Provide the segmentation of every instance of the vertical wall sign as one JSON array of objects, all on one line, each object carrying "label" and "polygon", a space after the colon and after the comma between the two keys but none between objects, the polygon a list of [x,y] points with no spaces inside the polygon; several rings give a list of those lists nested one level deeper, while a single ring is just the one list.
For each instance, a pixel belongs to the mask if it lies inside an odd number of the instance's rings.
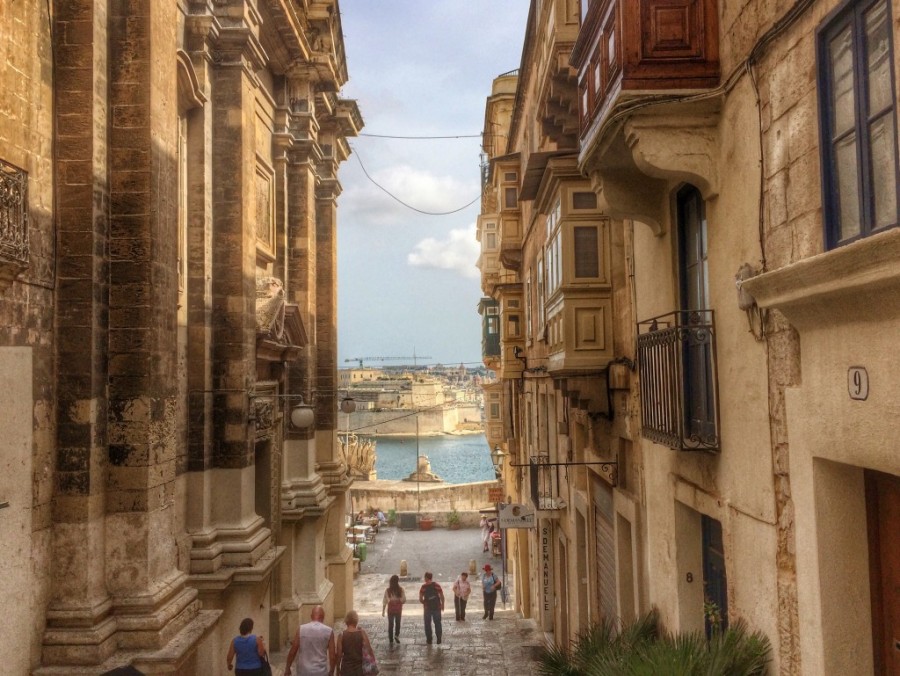
[{"label": "vertical wall sign", "polygon": [[553,564],[552,559],[552,522],[543,518],[540,522],[540,542],[541,606],[542,626],[545,631],[552,631],[554,622]]}]

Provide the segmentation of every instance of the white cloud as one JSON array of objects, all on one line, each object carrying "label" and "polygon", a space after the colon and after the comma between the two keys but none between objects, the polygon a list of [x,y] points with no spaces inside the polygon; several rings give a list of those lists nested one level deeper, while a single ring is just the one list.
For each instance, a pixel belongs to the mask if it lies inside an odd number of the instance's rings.
[{"label": "white cloud", "polygon": [[446,239],[426,238],[415,244],[414,251],[408,254],[407,261],[411,266],[416,267],[451,270],[467,278],[477,278],[479,274],[476,264],[479,253],[479,247],[475,233],[475,224],[465,229],[454,229],[450,231]]}]

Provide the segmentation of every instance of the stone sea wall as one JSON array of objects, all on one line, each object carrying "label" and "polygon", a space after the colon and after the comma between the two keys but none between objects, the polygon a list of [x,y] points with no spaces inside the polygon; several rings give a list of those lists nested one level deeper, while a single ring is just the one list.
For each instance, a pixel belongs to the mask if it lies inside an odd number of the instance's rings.
[{"label": "stone sea wall", "polygon": [[460,513],[462,527],[473,527],[478,525],[480,514],[479,510],[492,508],[488,494],[489,488],[499,486],[498,482],[491,481],[456,484],[437,483],[433,484],[409,482],[397,480],[378,480],[374,481],[355,481],[351,488],[352,508],[354,512],[367,511],[373,508],[381,509],[386,514],[392,509],[398,513],[409,512],[431,515],[434,519],[436,528],[446,526],[446,519],[449,512],[455,509]]}]

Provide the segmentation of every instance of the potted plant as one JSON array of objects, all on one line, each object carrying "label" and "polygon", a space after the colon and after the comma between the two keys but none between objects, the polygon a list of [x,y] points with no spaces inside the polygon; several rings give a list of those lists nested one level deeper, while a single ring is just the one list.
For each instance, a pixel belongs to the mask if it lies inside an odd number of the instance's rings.
[{"label": "potted plant", "polygon": [[428,531],[432,530],[434,523],[434,518],[429,515],[422,515],[419,519],[419,529],[423,531]]},{"label": "potted plant", "polygon": [[457,510],[454,507],[449,513],[447,517],[448,529],[452,530],[456,530],[460,529],[461,525],[460,520],[460,516]]},{"label": "potted plant", "polygon": [[395,526],[397,519],[397,513],[395,509],[389,509],[387,515],[387,524],[390,526]]}]

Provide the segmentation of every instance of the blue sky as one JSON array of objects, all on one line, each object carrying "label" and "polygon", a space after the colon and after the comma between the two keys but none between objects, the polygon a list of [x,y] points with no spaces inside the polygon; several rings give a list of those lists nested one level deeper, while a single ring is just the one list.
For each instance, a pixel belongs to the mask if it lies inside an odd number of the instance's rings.
[{"label": "blue sky", "polygon": [[[480,320],[476,308],[482,293],[475,263],[479,252],[474,234],[479,205],[480,139],[412,140],[363,137],[350,139],[355,153],[340,167],[339,178],[344,190],[338,202],[338,322],[339,368],[351,357],[428,355],[420,363],[480,362]],[[519,66],[529,0],[344,0],[340,3],[350,79],[341,96],[357,100],[366,125],[363,134],[414,136],[473,135],[482,131],[485,101],[495,77]],[[360,159],[370,177],[401,200],[423,211],[446,212],[475,201],[471,206],[450,216],[425,216],[402,206],[370,181],[361,169]]]}]

